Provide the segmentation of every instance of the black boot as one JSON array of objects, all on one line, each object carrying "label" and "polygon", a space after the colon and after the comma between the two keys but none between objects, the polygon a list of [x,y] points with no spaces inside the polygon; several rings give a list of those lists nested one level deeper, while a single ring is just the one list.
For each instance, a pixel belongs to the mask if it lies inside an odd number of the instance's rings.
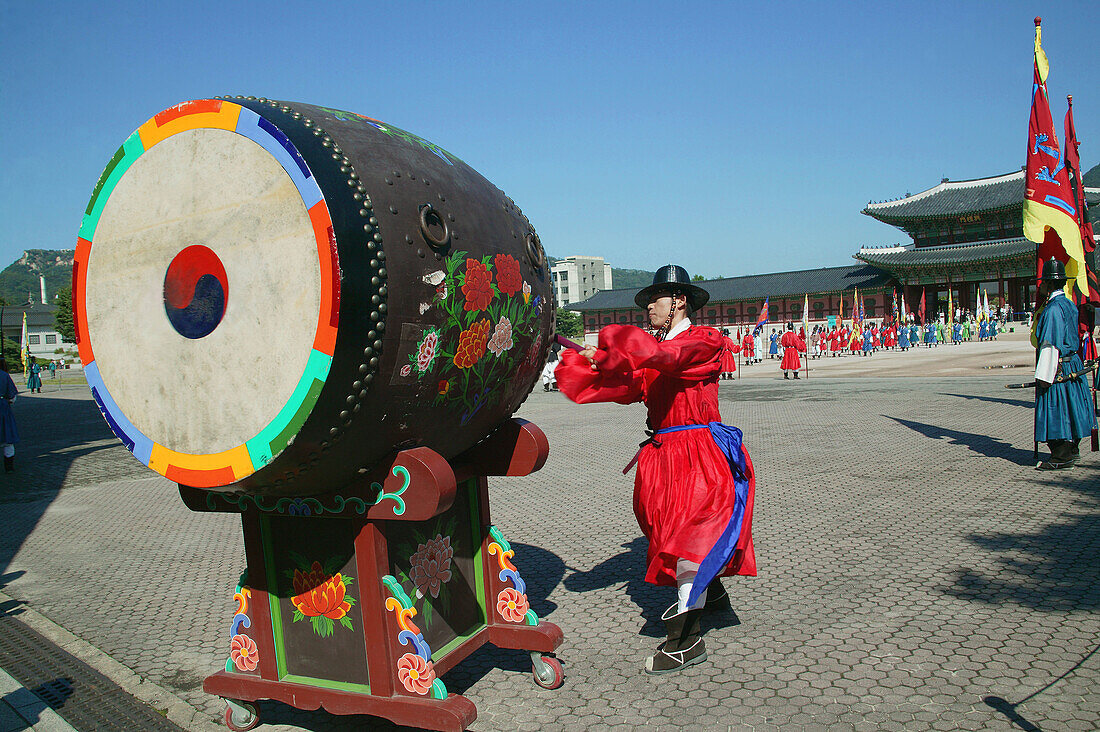
[{"label": "black boot", "polygon": [[550,388],[549,384],[544,384],[544,392],[549,392],[550,390]]},{"label": "black boot", "polygon": [[1036,467],[1040,470],[1059,470],[1072,468],[1075,464],[1077,460],[1077,456],[1074,451],[1077,446],[1076,441],[1066,440],[1051,440],[1047,442],[1050,451],[1050,457],[1048,461],[1042,462]]},{"label": "black boot", "polygon": [[5,473],[9,473],[14,472],[14,457],[4,457],[4,469]]},{"label": "black boot", "polygon": [[794,375],[793,378],[797,380],[798,378],[799,380],[799,375],[797,371],[793,373],[795,374]]},{"label": "black boot", "polygon": [[699,622],[703,609],[689,610],[675,615],[676,605],[661,616],[666,626],[667,638],[655,655],[646,660],[645,671],[649,674],[661,674],[677,671],[687,666],[699,663],[707,658],[704,640],[700,637]]},{"label": "black boot", "polygon": [[722,611],[731,609],[731,603],[727,592],[719,579],[715,578],[708,584],[706,592],[706,600],[702,608],[708,612]]}]

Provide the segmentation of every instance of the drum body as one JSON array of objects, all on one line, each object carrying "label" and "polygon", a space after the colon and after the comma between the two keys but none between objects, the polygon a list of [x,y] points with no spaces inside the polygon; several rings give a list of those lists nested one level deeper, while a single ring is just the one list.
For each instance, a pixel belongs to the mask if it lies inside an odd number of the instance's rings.
[{"label": "drum body", "polygon": [[73,276],[73,305],[78,345],[93,396],[112,429],[138,459],[171,481],[206,489],[281,496],[309,495],[336,490],[402,448],[425,445],[450,459],[485,438],[516,410],[538,378],[549,345],[554,305],[545,254],[529,221],[508,197],[456,156],[414,135],[361,115],[304,104],[241,97],[191,101],[164,111],[136,130],[116,152],[97,184],[81,225]]}]

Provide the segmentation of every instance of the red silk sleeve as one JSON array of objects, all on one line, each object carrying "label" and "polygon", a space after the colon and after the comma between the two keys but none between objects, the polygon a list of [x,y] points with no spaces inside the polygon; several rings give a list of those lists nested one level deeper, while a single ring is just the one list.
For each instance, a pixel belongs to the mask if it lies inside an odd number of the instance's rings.
[{"label": "red silk sleeve", "polygon": [[658,342],[653,336],[634,326],[624,325],[609,325],[601,329],[595,359],[598,369],[594,371],[586,359],[576,352],[566,351],[555,373],[560,391],[575,403],[614,402],[626,404],[644,400],[646,396],[645,368],[671,374],[685,381],[702,381],[719,375],[722,344],[722,335],[711,328],[695,328],[671,340]]},{"label": "red silk sleeve", "polygon": [[596,362],[601,372],[608,372],[624,374],[643,369],[650,369],[669,374],[686,381],[703,381],[720,373],[721,334],[712,328],[694,328],[671,340],[660,341],[635,326],[621,325],[609,325],[600,331]]},{"label": "red silk sleeve", "polygon": [[561,362],[555,372],[559,390],[568,398],[578,404],[601,402],[613,402],[628,404],[644,400],[646,391],[641,372],[621,373],[594,371],[587,360],[577,352],[570,350],[562,352]]}]

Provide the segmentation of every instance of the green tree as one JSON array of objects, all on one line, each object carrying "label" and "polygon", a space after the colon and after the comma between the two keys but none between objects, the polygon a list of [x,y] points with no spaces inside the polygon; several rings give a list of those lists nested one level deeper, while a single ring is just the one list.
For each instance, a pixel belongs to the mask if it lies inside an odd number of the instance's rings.
[{"label": "green tree", "polygon": [[556,315],[556,333],[564,337],[571,338],[577,337],[583,335],[582,319],[579,313],[562,309],[558,309]]},{"label": "green tree", "polygon": [[57,310],[55,316],[55,326],[63,341],[70,343],[75,342],[75,332],[72,309],[72,296],[71,287],[65,287],[57,290]]},{"label": "green tree", "polygon": [[703,281],[706,279],[703,275],[699,274],[697,274],[692,277],[692,281]]}]

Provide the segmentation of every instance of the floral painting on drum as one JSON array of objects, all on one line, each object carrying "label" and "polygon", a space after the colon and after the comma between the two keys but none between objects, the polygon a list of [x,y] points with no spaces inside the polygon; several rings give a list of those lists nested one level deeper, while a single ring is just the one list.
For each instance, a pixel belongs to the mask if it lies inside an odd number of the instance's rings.
[{"label": "floral painting on drum", "polygon": [[292,557],[298,566],[292,570],[286,570],[285,574],[292,583],[294,594],[290,599],[295,609],[292,622],[298,622],[308,617],[315,633],[322,638],[332,636],[336,622],[348,630],[355,630],[348,612],[355,603],[355,599],[347,595],[346,591],[355,579],[335,571],[344,561],[339,558],[332,558],[324,565],[317,561],[310,563],[302,557],[292,552]]},{"label": "floral painting on drum", "polygon": [[[455,555],[453,541],[456,525],[456,517],[452,513],[446,519],[442,516],[426,526],[414,528],[395,549],[396,556],[407,557],[407,572],[402,565],[394,570],[404,586],[411,586],[410,594],[414,602],[420,604],[422,620],[426,628],[431,625],[434,613],[433,606],[438,605],[438,609],[445,614],[450,611],[451,591],[449,584],[454,576],[453,560]],[[422,533],[422,528],[427,528],[427,533]]]},{"label": "floral painting on drum", "polygon": [[528,358],[532,344],[541,340],[538,324],[541,308],[537,298],[532,302],[531,284],[523,279],[519,260],[509,254],[486,255],[480,259],[469,258],[466,251],[457,251],[446,257],[444,279],[437,287],[432,305],[443,310],[444,320],[440,327],[427,330],[408,359],[412,374],[419,378],[430,373],[437,384],[435,403],[461,410],[461,423],[466,424],[483,408],[514,396],[510,387],[518,370],[533,370],[536,366]]}]

